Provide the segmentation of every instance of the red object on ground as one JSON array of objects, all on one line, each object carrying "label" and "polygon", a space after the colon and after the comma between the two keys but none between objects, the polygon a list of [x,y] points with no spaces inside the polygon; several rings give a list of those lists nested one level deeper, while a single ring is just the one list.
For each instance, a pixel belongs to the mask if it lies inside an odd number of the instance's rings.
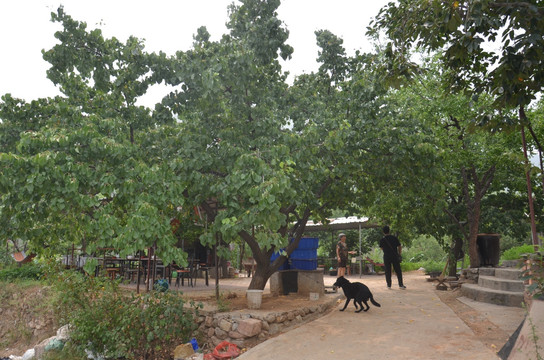
[{"label": "red object on ground", "polygon": [[227,341],[222,342],[216,346],[212,354],[214,358],[218,360],[225,359],[232,359],[237,357],[240,355],[240,351],[237,346],[237,345],[231,343]]}]

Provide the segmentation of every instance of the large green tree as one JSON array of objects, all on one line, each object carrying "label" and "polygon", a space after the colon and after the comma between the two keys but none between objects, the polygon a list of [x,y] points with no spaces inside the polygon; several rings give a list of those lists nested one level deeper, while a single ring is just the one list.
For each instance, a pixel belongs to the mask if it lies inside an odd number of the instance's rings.
[{"label": "large green tree", "polygon": [[[534,245],[538,244],[527,146],[525,132],[530,123],[525,110],[542,90],[544,73],[542,69],[544,42],[544,21],[542,15],[544,9],[539,1],[509,2],[490,0],[442,1],[412,1],[402,0],[397,3],[390,3],[380,12],[370,33],[375,34],[382,28],[389,39],[388,47],[395,70],[412,69],[414,64],[410,60],[410,50],[419,47],[434,51],[440,51],[441,59],[447,68],[451,69],[449,82],[457,89],[466,90],[476,97],[484,93],[491,95],[495,105],[479,118],[479,122],[501,129],[510,126],[515,126],[520,130],[525,157],[529,205]],[[511,116],[511,109],[517,109],[517,116]],[[492,109],[499,109],[499,117]]]},{"label": "large green tree", "polygon": [[[209,246],[217,243],[217,233],[226,241],[240,239],[248,245],[258,266],[249,288],[263,289],[268,279],[297,246],[309,218],[324,219],[331,209],[345,206],[351,202],[350,196],[358,179],[350,175],[363,165],[362,152],[356,145],[355,137],[362,138],[353,128],[347,113],[346,103],[338,100],[346,60],[340,39],[325,31],[317,32],[317,41],[321,48],[319,60],[322,64],[319,73],[300,76],[290,88],[286,82],[286,75],[280,70],[279,57],[288,58],[293,50],[286,43],[288,33],[276,13],[279,1],[246,0],[239,6],[231,6],[228,26],[230,32],[217,42],[209,42],[209,33],[203,28],[199,29],[193,49],[164,60],[156,78],[176,87],[175,91],[164,99],[158,113],[171,114],[180,120],[180,141],[183,145],[178,150],[183,174],[187,182],[186,202],[203,207],[207,215],[209,232],[200,239]],[[271,263],[271,254],[285,247],[284,255]]]},{"label": "large green tree", "polygon": [[[435,62],[425,62],[423,67],[427,70],[398,90],[392,91],[390,101],[405,118],[414,118],[431,131],[434,139],[438,158],[436,164],[438,175],[434,180],[440,183],[439,191],[427,194],[427,200],[415,216],[419,231],[432,234],[439,238],[461,239],[467,244],[472,267],[480,266],[476,241],[478,232],[496,232],[500,231],[504,234],[524,234],[528,230],[523,224],[523,209],[519,200],[519,192],[523,189],[521,177],[515,175],[523,171],[523,160],[518,150],[520,146],[512,142],[512,134],[505,132],[497,132],[490,134],[484,129],[475,125],[482,109],[490,106],[490,100],[483,97],[476,101],[462,93],[453,94],[446,88],[444,78],[448,72]],[[521,218],[517,221],[510,221],[517,216]]]},{"label": "large green tree", "polygon": [[136,100],[147,91],[150,68],[141,41],[130,37],[125,44],[114,38],[105,40],[100,30],[87,30],[86,24],[74,20],[60,8],[52,16],[52,21],[59,23],[63,28],[54,35],[60,43],[44,53],[44,57],[51,65],[47,75],[64,95],[54,98],[27,102],[4,95],[0,104],[0,141],[2,145],[0,156],[0,237],[28,241],[32,251],[57,253],[70,244],[82,245],[89,253],[101,247],[113,247],[119,249],[121,255],[127,255],[148,247],[156,246],[161,257],[168,263],[175,258],[180,263],[184,263],[186,255],[174,246],[176,240],[171,231],[170,220],[178,215],[177,207],[184,205],[184,181],[175,170],[177,160],[165,156],[162,132],[167,132],[168,123],[152,117],[150,110],[136,105]]}]

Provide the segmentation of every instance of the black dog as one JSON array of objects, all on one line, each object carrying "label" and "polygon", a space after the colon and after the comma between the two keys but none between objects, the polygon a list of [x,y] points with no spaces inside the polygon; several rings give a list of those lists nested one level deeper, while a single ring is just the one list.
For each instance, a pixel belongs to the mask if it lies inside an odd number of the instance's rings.
[{"label": "black dog", "polygon": [[342,288],[345,295],[347,299],[344,306],[340,311],[344,311],[348,305],[351,299],[354,299],[354,305],[357,310],[359,303],[360,309],[355,312],[359,312],[363,310],[362,302],[366,305],[366,309],[364,309],[365,313],[369,308],[369,306],[367,302],[370,298],[371,303],[377,307],[381,307],[381,305],[375,301],[371,292],[367,286],[359,282],[353,282],[353,283],[341,276],[336,281],[333,286]]}]

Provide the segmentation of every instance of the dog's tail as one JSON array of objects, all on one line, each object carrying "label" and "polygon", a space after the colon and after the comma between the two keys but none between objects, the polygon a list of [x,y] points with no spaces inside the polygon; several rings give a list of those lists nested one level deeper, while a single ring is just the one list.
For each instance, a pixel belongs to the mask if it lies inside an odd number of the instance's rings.
[{"label": "dog's tail", "polygon": [[376,306],[379,307],[381,307],[381,305],[377,302],[374,300],[372,293],[371,295],[370,298],[371,303]]}]

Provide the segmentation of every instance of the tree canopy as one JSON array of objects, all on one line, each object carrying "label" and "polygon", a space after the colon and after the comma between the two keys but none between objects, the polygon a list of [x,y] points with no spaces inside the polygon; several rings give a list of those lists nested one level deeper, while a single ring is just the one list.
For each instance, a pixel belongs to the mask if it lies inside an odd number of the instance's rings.
[{"label": "tree canopy", "polygon": [[[245,0],[229,8],[228,33],[213,43],[206,28],[197,28],[192,48],[169,56],[163,53],[146,53],[143,41],[132,37],[123,43],[115,38],[105,39],[99,29],[88,30],[85,23],[74,20],[60,8],[51,18],[63,26],[55,35],[60,43],[42,54],[51,65],[47,77],[61,89],[62,96],[28,102],[4,94],[0,103],[0,237],[27,240],[33,251],[55,253],[72,243],[84,245],[90,252],[104,246],[117,248],[123,256],[154,245],[163,261],[185,264],[187,255],[179,247],[171,225],[174,219],[186,224],[194,222],[193,207],[203,209],[201,242],[208,246],[239,241],[247,243],[258,266],[250,287],[259,290],[297,246],[309,219],[324,221],[337,209],[368,216],[404,234],[404,242],[418,232],[453,236],[451,218],[470,220],[471,200],[488,201],[488,196],[505,197],[504,187],[519,188],[506,180],[519,159],[504,161],[504,150],[513,145],[507,136],[492,138],[473,131],[474,120],[480,113],[463,94],[451,98],[436,89],[442,78],[441,68],[400,89],[390,89],[387,80],[390,71],[387,51],[347,56],[341,39],[327,30],[316,31],[320,67],[316,73],[300,75],[290,85],[278,59],[289,59],[294,49],[288,45],[288,31],[277,15],[278,0]],[[174,87],[153,109],[137,105],[137,100],[157,83]],[[282,256],[271,262],[271,254],[282,249]],[[480,181],[486,185],[483,193],[476,195]],[[486,227],[499,216],[486,216]],[[501,180],[495,185],[488,176]]]}]

